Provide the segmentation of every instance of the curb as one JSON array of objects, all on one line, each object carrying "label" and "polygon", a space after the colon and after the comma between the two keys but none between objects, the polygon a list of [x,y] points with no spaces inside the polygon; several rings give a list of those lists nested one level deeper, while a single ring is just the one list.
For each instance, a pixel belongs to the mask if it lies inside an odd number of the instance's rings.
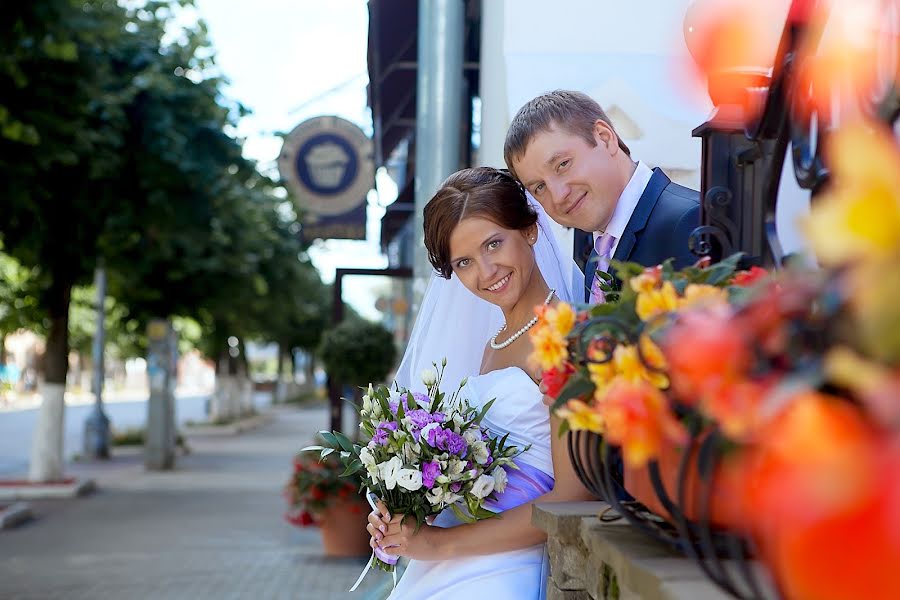
[{"label": "curb", "polygon": [[234,435],[257,428],[258,427],[267,424],[273,420],[273,416],[267,413],[249,417],[224,425],[218,425],[203,423],[182,426],[182,430],[185,436],[229,435]]},{"label": "curb", "polygon": [[27,503],[17,502],[6,507],[0,510],[0,530],[13,528],[34,518],[33,514],[30,507]]},{"label": "curb", "polygon": [[70,482],[60,483],[28,483],[4,485],[0,480],[0,501],[34,500],[41,499],[62,499],[79,497],[93,492],[97,487],[94,479],[77,479]]}]

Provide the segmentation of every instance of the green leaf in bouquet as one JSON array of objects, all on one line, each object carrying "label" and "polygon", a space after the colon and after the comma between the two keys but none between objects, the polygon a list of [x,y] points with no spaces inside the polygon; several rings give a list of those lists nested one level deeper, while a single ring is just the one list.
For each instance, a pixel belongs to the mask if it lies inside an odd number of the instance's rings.
[{"label": "green leaf in bouquet", "polygon": [[713,285],[718,285],[727,283],[735,273],[744,254],[739,252],[731,255],[727,258],[712,265],[705,270],[709,273],[706,279],[706,283]]},{"label": "green leaf in bouquet", "polygon": [[583,371],[579,370],[572,374],[560,392],[551,408],[554,411],[561,407],[571,399],[578,398],[593,394],[596,387],[594,383],[587,377]]},{"label": "green leaf in bouquet", "polygon": [[454,514],[461,522],[468,523],[474,523],[476,519],[471,516],[467,514],[461,509],[457,503],[449,505]]},{"label": "green leaf in bouquet", "polygon": [[557,432],[557,437],[560,438],[566,434],[570,429],[568,419],[561,419],[560,425]]},{"label": "green leaf in bouquet", "polygon": [[362,462],[360,460],[356,459],[347,464],[345,470],[342,472],[341,477],[346,477],[354,474],[364,469]]},{"label": "green leaf in bouquet", "polygon": [[330,448],[336,449],[341,449],[341,446],[333,432],[326,430],[321,430],[318,434]]},{"label": "green leaf in bouquet", "polygon": [[406,405],[408,409],[413,410],[419,408],[417,403],[412,392],[407,391],[406,398]]},{"label": "green leaf in bouquet", "polygon": [[382,409],[382,415],[386,418],[391,414],[390,409],[388,398],[388,394],[383,393],[378,395],[378,402]]},{"label": "green leaf in bouquet", "polygon": [[341,449],[349,452],[353,452],[353,444],[351,440],[346,436],[342,433],[338,431],[334,431],[333,436]]},{"label": "green leaf in bouquet", "polygon": [[475,418],[470,421],[467,425],[463,427],[463,430],[467,429],[471,424],[480,424],[482,420],[488,411],[492,406],[496,399],[494,398],[485,403],[485,404]]},{"label": "green leaf in bouquet", "polygon": [[493,518],[502,518],[501,513],[495,512],[485,508],[481,504],[477,504],[473,513],[473,515],[476,520],[481,520]]}]

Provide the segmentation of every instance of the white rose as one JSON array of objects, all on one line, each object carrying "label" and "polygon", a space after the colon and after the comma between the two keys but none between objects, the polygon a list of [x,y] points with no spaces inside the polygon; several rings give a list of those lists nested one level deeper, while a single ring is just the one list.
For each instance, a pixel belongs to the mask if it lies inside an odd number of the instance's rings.
[{"label": "white rose", "polygon": [[475,461],[479,464],[484,465],[487,461],[490,455],[486,442],[480,440],[472,443],[472,450]]},{"label": "white rose", "polygon": [[471,445],[478,441],[481,441],[481,430],[475,427],[470,428],[465,430],[462,434],[467,443]]},{"label": "white rose", "polygon": [[448,465],[446,473],[452,480],[458,479],[465,469],[466,463],[462,460],[457,458],[453,458],[448,461]]},{"label": "white rose", "polygon": [[437,374],[433,368],[427,368],[422,371],[421,375],[422,383],[427,387],[431,387],[436,383],[437,379]]},{"label": "white rose", "polygon": [[444,494],[443,489],[436,487],[426,492],[426,498],[431,505],[434,506],[441,504]]},{"label": "white rose", "polygon": [[400,458],[395,456],[388,460],[378,465],[379,474],[385,485],[388,490],[392,490],[396,486],[399,473],[402,467],[402,462]]},{"label": "white rose", "polygon": [[402,451],[403,461],[406,463],[417,463],[421,450],[421,446],[417,443],[413,444],[408,441],[403,446]]},{"label": "white rose", "polygon": [[397,479],[397,485],[409,491],[416,491],[422,487],[422,475],[420,471],[416,469],[402,468],[399,472]]},{"label": "white rose", "polygon": [[462,499],[461,495],[457,494],[447,491],[444,496],[443,501],[448,505],[453,504],[457,502]]},{"label": "white rose", "polygon": [[495,488],[495,479],[491,475],[483,474],[476,480],[475,480],[472,486],[471,493],[478,498],[484,498],[490,494]]},{"label": "white rose", "polygon": [[501,493],[505,490],[507,483],[508,479],[506,471],[502,468],[497,468],[493,471],[493,475],[495,482],[494,487],[497,492]]},{"label": "white rose", "polygon": [[368,447],[363,447],[360,451],[359,456],[369,475],[372,480],[377,483],[378,479],[379,469],[373,454]]}]

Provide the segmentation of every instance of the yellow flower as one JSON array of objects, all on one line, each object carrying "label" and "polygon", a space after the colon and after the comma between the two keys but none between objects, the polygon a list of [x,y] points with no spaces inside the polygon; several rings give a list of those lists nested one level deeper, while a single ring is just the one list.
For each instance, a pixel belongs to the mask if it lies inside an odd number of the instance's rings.
[{"label": "yellow flower", "polygon": [[815,201],[805,224],[806,233],[820,262],[827,265],[836,265],[849,260],[883,257],[897,250],[900,245],[900,152],[887,132],[860,123],[839,128],[830,139],[828,147],[832,171],[831,188]]},{"label": "yellow flower", "polygon": [[679,297],[676,290],[671,282],[665,281],[659,289],[654,289],[638,293],[636,304],[636,310],[637,314],[642,321],[647,321],[659,315],[677,310],[679,303]]},{"label": "yellow flower", "polygon": [[632,278],[629,282],[632,289],[638,293],[643,293],[651,291],[657,288],[661,281],[662,266],[653,267],[645,269],[642,274]]},{"label": "yellow flower", "polygon": [[[648,370],[640,358],[636,346],[630,345],[618,345],[615,350],[613,361],[617,375],[629,382],[634,383],[647,382],[659,389],[664,389],[668,387],[669,381],[665,373]],[[658,366],[663,359],[659,350],[648,338],[644,345],[644,351],[649,351],[654,361]]]},{"label": "yellow flower", "polygon": [[597,433],[603,433],[604,427],[603,419],[598,411],[593,407],[581,401],[573,399],[568,402],[565,407],[559,409],[555,412],[559,417],[565,419],[568,423],[571,430],[585,430]]},{"label": "yellow flower", "polygon": [[706,284],[689,284],[686,288],[681,304],[681,308],[709,307],[710,306],[728,306],[728,291],[722,288]]},{"label": "yellow flower", "polygon": [[639,346],[645,362],[656,369],[661,370],[667,369],[667,364],[663,353],[656,343],[647,335],[641,335],[639,339]]},{"label": "yellow flower", "polygon": [[530,356],[530,360],[538,365],[541,370],[547,370],[560,367],[569,355],[566,340],[555,328],[548,326],[537,328],[533,328],[531,335],[533,350]]},{"label": "yellow flower", "polygon": [[588,362],[587,367],[591,381],[595,386],[594,398],[599,401],[602,400],[608,387],[616,376],[616,372],[613,361],[601,363],[592,363]]},{"label": "yellow flower", "polygon": [[574,325],[575,321],[575,313],[571,305],[564,302],[560,302],[554,307],[548,309],[544,314],[544,318],[548,325],[552,327],[562,336],[567,336]]}]

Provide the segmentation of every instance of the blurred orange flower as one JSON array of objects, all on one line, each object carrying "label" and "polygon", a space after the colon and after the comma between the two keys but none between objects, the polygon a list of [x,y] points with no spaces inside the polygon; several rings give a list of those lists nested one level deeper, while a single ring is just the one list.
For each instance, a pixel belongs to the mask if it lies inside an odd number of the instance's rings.
[{"label": "blurred orange flower", "polygon": [[665,439],[677,444],[684,444],[687,439],[687,432],[671,411],[668,401],[662,392],[645,381],[630,381],[618,378],[610,387],[604,399],[597,408],[603,420],[606,438],[613,444],[621,445],[625,462],[632,467],[641,467],[659,454]]},{"label": "blurred orange flower", "polygon": [[750,350],[742,334],[726,312],[709,310],[684,313],[667,335],[662,349],[669,366],[669,376],[673,390],[681,401],[689,405],[697,405],[706,394],[713,392],[723,385],[743,377],[751,358]]}]

